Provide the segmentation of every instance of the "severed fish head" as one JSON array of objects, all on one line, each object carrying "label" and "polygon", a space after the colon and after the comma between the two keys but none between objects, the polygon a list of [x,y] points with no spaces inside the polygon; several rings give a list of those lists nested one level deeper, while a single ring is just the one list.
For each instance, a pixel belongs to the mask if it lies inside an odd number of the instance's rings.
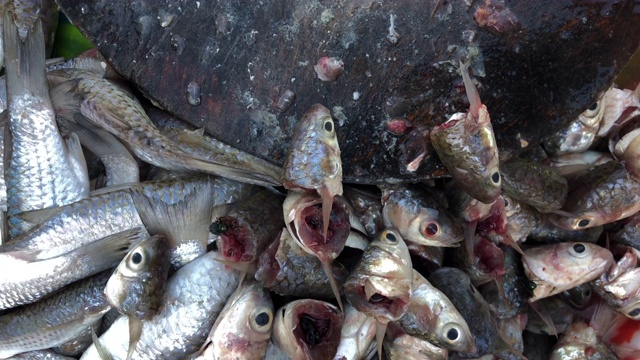
[{"label": "severed fish head", "polygon": [[118,266],[107,283],[104,291],[108,302],[122,314],[142,320],[147,319],[154,315],[160,307],[167,281],[170,264],[170,256],[169,247],[166,237],[159,235],[155,235],[139,244],[128,253]]},{"label": "severed fish head", "polygon": [[524,252],[523,261],[526,276],[532,281],[533,295],[529,300],[531,302],[560,293],[581,284],[595,279],[608,270],[613,263],[613,256],[610,251],[597,245],[588,243],[557,243],[559,244],[548,245],[528,249]]}]

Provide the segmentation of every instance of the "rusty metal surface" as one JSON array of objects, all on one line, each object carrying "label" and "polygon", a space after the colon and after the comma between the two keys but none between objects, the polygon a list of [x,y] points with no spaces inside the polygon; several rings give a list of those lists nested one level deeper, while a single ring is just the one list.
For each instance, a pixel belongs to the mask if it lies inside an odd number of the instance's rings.
[{"label": "rusty metal surface", "polygon": [[[457,66],[459,60],[468,61],[482,100],[488,106],[502,155],[511,155],[539,142],[541,138],[574,118],[611,84],[614,77],[636,49],[640,39],[640,1],[628,0],[615,1],[575,0],[499,1],[494,0],[319,1],[308,0],[254,1],[97,0],[93,1],[57,0],[63,11],[124,77],[138,85],[139,89],[163,108],[229,144],[282,165],[294,125],[312,104],[321,103],[330,109],[339,124],[338,133],[346,182],[372,183],[397,180],[417,180],[447,174],[428,142],[428,155],[415,173],[407,172],[404,162],[420,143],[415,136],[397,136],[387,131],[387,121],[402,116],[428,139],[428,130],[455,112],[466,111],[467,104]],[[346,70],[333,82],[319,80],[313,67],[322,56],[342,58]],[[282,112],[275,106],[286,90],[295,93],[294,105]]]}]

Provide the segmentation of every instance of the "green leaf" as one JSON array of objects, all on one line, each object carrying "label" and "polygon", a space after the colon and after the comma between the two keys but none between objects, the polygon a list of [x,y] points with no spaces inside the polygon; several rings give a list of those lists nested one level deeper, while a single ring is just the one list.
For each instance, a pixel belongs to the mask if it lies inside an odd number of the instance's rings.
[{"label": "green leaf", "polygon": [[56,33],[54,49],[54,57],[63,57],[66,59],[72,58],[77,56],[83,52],[94,47],[80,32],[77,28],[67,21],[61,21],[57,29]]}]

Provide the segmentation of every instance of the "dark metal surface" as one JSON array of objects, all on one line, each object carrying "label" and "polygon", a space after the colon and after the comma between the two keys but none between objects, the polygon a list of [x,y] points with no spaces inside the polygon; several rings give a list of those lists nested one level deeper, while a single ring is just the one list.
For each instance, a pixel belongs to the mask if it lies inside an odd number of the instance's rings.
[{"label": "dark metal surface", "polygon": [[[225,142],[282,165],[294,124],[314,102],[330,108],[339,125],[337,130],[342,153],[345,182],[373,183],[397,179],[418,180],[447,174],[429,143],[427,156],[415,174],[405,171],[406,153],[415,152],[415,135],[405,145],[405,136],[389,133],[386,122],[402,116],[428,138],[428,130],[454,113],[468,108],[457,61],[470,61],[472,76],[490,113],[502,156],[516,154],[575,117],[612,83],[613,78],[637,48],[640,38],[640,0],[551,0],[523,1],[470,0],[340,1],[285,0],[279,1],[214,0],[188,1],[164,0],[96,0],[92,1],[58,0],[64,12],[124,77],[137,84],[140,90],[162,107]],[[345,62],[345,72],[333,83],[319,80],[313,67],[322,56],[337,57]],[[294,104],[283,112],[275,105],[287,90],[296,94]],[[398,37],[395,43],[389,36],[392,16]]]}]

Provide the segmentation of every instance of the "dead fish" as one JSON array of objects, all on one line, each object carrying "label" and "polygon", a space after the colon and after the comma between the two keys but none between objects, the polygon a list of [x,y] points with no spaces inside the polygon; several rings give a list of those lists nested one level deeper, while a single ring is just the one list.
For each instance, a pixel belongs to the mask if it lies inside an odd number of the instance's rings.
[{"label": "dead fish", "polygon": [[142,322],[149,319],[159,311],[167,281],[170,264],[169,246],[165,236],[156,235],[143,241],[131,250],[120,263],[106,285],[104,292],[110,305],[128,317],[130,338],[127,359],[130,357],[141,334]]},{"label": "dead fish", "polygon": [[344,197],[348,200],[359,220],[364,226],[368,234],[375,234],[384,229],[384,224],[382,214],[382,207],[380,194],[370,193],[363,190],[352,187],[344,187]]},{"label": "dead fish", "polygon": [[333,199],[337,195],[342,195],[343,191],[342,182],[342,165],[340,155],[340,150],[334,125],[329,109],[319,104],[315,104],[306,112],[294,128],[289,150],[283,168],[281,180],[284,187],[290,190],[316,190],[322,200],[322,213],[323,235],[326,239]]},{"label": "dead fish", "polygon": [[344,319],[341,331],[341,339],[334,360],[354,360],[368,358],[366,355],[375,350],[376,320],[369,316],[356,310],[354,307],[347,303],[345,306]]},{"label": "dead fish", "polygon": [[604,96],[592,104],[564,129],[562,129],[549,137],[543,142],[543,146],[546,152],[552,155],[560,155],[585,152],[594,142],[602,121],[605,110],[606,98]]},{"label": "dead fish", "polygon": [[[479,290],[482,296],[489,305],[494,314],[501,319],[514,317],[525,312],[528,308],[527,299],[529,295],[529,290],[527,286],[529,282],[525,275],[520,256],[515,250],[506,247],[502,249],[504,258],[504,267],[505,273],[502,275],[501,282],[489,282],[480,287]],[[498,288],[501,284],[502,289]]]},{"label": "dead fish", "polygon": [[[308,297],[329,300],[335,297],[328,278],[320,261],[314,256],[309,254],[300,248],[292,238],[285,228],[276,236],[276,240],[260,255],[255,278],[271,291],[284,296]],[[332,264],[332,273],[340,290],[349,275],[347,269],[335,260]]]},{"label": "dead fish", "polygon": [[572,185],[562,210],[572,216],[564,216],[550,213],[547,218],[555,225],[565,229],[576,230],[605,224],[631,216],[640,210],[640,182],[633,177],[625,168],[623,164],[616,162],[609,162],[595,168],[590,172],[579,178]]},{"label": "dead fish", "polygon": [[618,261],[614,263],[610,269],[591,282],[593,290],[615,310],[634,320],[640,320],[640,267],[637,267],[638,263],[637,252],[632,247],[617,246],[612,249],[615,253],[621,253],[623,254]]},{"label": "dead fish", "polygon": [[512,198],[505,194],[503,194],[504,203],[507,222],[507,231],[512,239],[517,242],[524,242],[527,238],[538,226],[541,220],[541,217],[537,210],[526,204]]},{"label": "dead fish", "polygon": [[[133,359],[147,358],[156,358],[173,359],[182,358],[197,351],[204,342],[216,318],[231,295],[238,285],[240,273],[220,263],[221,255],[213,251],[201,256],[182,267],[169,278],[160,310],[156,315],[143,323],[142,333],[132,356]],[[100,344],[106,349],[114,359],[126,359],[129,341],[127,316],[121,316],[99,339]],[[94,343],[83,355],[80,359],[100,359]]]},{"label": "dead fish", "polygon": [[414,269],[423,272],[430,273],[443,266],[445,253],[445,248],[420,245],[414,243],[408,242],[407,246],[410,253]]},{"label": "dead fish", "polygon": [[395,323],[403,328],[407,334],[416,337],[452,351],[467,353],[473,353],[477,351],[473,338],[466,322],[448,298],[439,290],[433,286],[416,271],[414,270],[413,290],[408,308],[405,314]]},{"label": "dead fish", "polygon": [[389,228],[396,228],[405,240],[427,246],[450,247],[458,246],[463,239],[462,225],[440,205],[435,198],[428,193],[407,187],[398,187],[383,192],[384,205],[383,210],[383,218],[385,226]]},{"label": "dead fish", "polygon": [[552,323],[547,323],[547,320],[541,318],[537,311],[530,307],[529,306],[527,314],[528,320],[525,329],[530,332],[537,334],[552,335],[559,335],[566,332],[570,327],[573,322],[574,316],[574,312],[568,304],[560,298],[556,296],[552,296],[541,299],[537,302],[538,308],[547,316],[551,319]]},{"label": "dead fish", "polygon": [[258,283],[245,280],[228,301],[215,322],[202,348],[203,352],[199,359],[240,359],[255,360],[264,359],[271,336],[274,317],[274,307],[268,290]]},{"label": "dead fish", "polygon": [[343,322],[343,314],[334,306],[328,303],[316,300],[306,299],[291,302],[276,311],[273,333],[273,343],[294,360],[319,360],[323,359],[330,360],[334,358],[340,341],[340,332]]},{"label": "dead fish", "polygon": [[575,309],[583,309],[590,305],[593,295],[592,287],[590,283],[585,283],[576,286],[561,293],[560,295],[563,300]]},{"label": "dead fish", "polygon": [[382,355],[382,343],[388,322],[398,320],[406,313],[411,299],[413,276],[412,264],[408,250],[404,241],[396,230],[386,229],[376,235],[374,239],[365,250],[362,256],[344,285],[345,296],[351,305],[357,310],[375,318],[377,322],[376,339],[378,347],[379,359]]},{"label": "dead fish", "polygon": [[581,321],[572,324],[569,330],[563,335],[555,346],[550,356],[550,360],[574,360],[590,359],[615,360],[619,358],[609,350],[603,342],[599,340],[593,328]]},{"label": "dead fish", "polygon": [[[288,231],[299,246],[306,252],[315,256],[319,259],[328,278],[339,307],[343,309],[340,292],[332,272],[331,262],[342,252],[351,231],[351,226],[348,206],[345,199],[337,194],[328,205],[330,209],[329,217],[325,220],[325,200],[320,196],[314,193],[289,191],[283,205],[284,220]],[[324,225],[324,233],[319,232]]]},{"label": "dead fish", "polygon": [[102,239],[80,247],[68,253],[55,257],[43,260],[25,260],[15,253],[0,253],[0,262],[3,268],[0,272],[0,310],[34,302],[71,283],[115,266],[131,248],[141,241],[139,229],[135,228],[130,230],[108,236]]},{"label": "dead fish", "polygon": [[554,225],[547,218],[542,217],[538,225],[533,229],[528,238],[530,242],[542,243],[546,244],[564,242],[581,242],[596,243],[600,237],[603,231],[603,226],[597,226],[579,230],[567,230]]},{"label": "dead fish", "polygon": [[615,160],[610,154],[593,151],[585,151],[585,152],[555,156],[549,159],[549,165],[555,169],[557,173],[566,178],[571,178],[582,175],[596,166]]},{"label": "dead fish", "polygon": [[596,305],[588,325],[595,333],[596,339],[600,340],[612,351],[617,355],[619,359],[628,360],[636,359],[640,350],[640,321],[629,318],[615,311],[603,301]]},{"label": "dead fish", "polygon": [[78,137],[74,135],[65,140],[59,133],[49,95],[45,74],[44,54],[45,48],[41,21],[36,17],[28,21],[22,32],[11,14],[20,9],[13,10],[10,4],[4,13],[4,38],[6,65],[9,123],[12,145],[5,151],[9,216],[22,212],[47,208],[68,204],[89,196],[89,181],[85,160]]},{"label": "dead fish", "polygon": [[560,209],[564,204],[568,191],[568,186],[567,181],[551,167],[532,161],[517,157],[513,157],[509,161],[501,163],[502,185],[502,189],[513,198],[532,206],[541,212],[545,213]]},{"label": "dead fish", "polygon": [[474,198],[486,204],[491,203],[500,195],[501,187],[501,178],[499,170],[499,157],[495,137],[487,108],[481,101],[476,88],[469,76],[467,66],[461,63],[460,68],[470,105],[469,111],[465,113],[456,113],[444,123],[432,129],[430,135],[432,144],[442,162],[449,171],[460,188]]},{"label": "dead fish", "polygon": [[86,327],[77,336],[70,340],[51,349],[59,354],[67,356],[76,357],[76,358],[82,355],[82,354],[93,342],[92,332],[99,332],[102,324],[102,318],[95,322],[91,325]]},{"label": "dead fish", "polygon": [[268,189],[265,189],[240,201],[231,212],[217,219],[210,226],[210,232],[218,236],[217,247],[231,266],[237,266],[238,270],[248,271],[254,274],[255,270],[251,268],[256,266],[259,257],[275,238],[284,223],[281,210],[284,197],[280,194]]},{"label": "dead fish", "polygon": [[609,233],[609,238],[612,244],[617,244],[629,246],[634,248],[640,250],[640,213],[636,213],[620,223],[623,223],[621,228]]},{"label": "dead fish", "polygon": [[76,358],[61,355],[51,350],[38,350],[34,351],[26,352],[18,354],[6,359],[21,360],[73,360]]},{"label": "dead fish", "polygon": [[411,336],[403,331],[398,325],[391,323],[387,329],[383,345],[384,353],[387,359],[392,360],[419,360],[423,359],[438,360],[444,360],[448,359],[448,353],[447,349],[441,348],[433,344],[426,340]]},{"label": "dead fish", "polygon": [[106,271],[97,275],[75,283],[52,295],[36,303],[28,305],[0,317],[0,358],[6,358],[22,352],[45,349],[59,345],[75,337],[87,327],[100,319],[110,308],[102,291],[110,275],[110,271]]},{"label": "dead fish", "polygon": [[559,243],[550,245],[545,245],[527,249],[522,259],[527,278],[535,284],[533,295],[529,300],[531,302],[560,293],[577,285],[588,282],[596,278],[606,271],[613,263],[613,257],[610,251],[597,245],[588,243]]}]

